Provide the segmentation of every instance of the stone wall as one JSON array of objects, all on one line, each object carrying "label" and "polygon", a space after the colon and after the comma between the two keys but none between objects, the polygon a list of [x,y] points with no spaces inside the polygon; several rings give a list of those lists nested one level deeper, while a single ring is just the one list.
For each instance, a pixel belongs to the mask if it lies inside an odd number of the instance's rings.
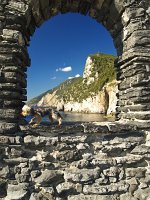
[{"label": "stone wall", "polygon": [[[150,127],[150,108],[149,104],[150,78],[150,35],[150,1],[148,0],[80,0],[56,0],[52,1],[48,0],[0,0],[0,145],[0,198],[3,200],[42,200],[50,199],[63,200],[67,199],[72,200],[89,199],[136,200],[150,200],[150,187],[149,147],[150,143],[149,129]],[[118,112],[116,117],[120,122],[124,122],[120,129],[118,129],[119,123],[114,126],[101,126],[100,124],[95,128],[89,128],[84,125],[84,130],[80,127],[76,127],[60,129],[53,127],[47,129],[41,128],[39,131],[31,128],[27,131],[19,130],[20,113],[23,103],[26,99],[26,71],[30,61],[27,50],[30,39],[36,28],[53,16],[59,13],[66,13],[69,12],[74,12],[90,16],[98,22],[103,24],[112,36],[115,46],[117,50],[118,58],[116,62],[116,68],[118,73],[117,80],[121,81],[119,86],[118,103]],[[126,129],[123,125],[126,121]],[[128,126],[132,126],[133,130]]]},{"label": "stone wall", "polygon": [[122,127],[118,124],[117,126],[111,123],[100,123],[102,124],[65,125],[61,128],[54,126],[45,126],[37,128],[30,128],[27,126],[22,126],[22,132],[15,135],[17,136],[0,136],[0,200],[80,200],[82,199],[89,200],[93,199],[98,200],[150,200],[150,160],[149,162],[150,151],[149,147],[150,143],[150,132],[138,132],[133,129],[126,131],[129,127],[125,125]]},{"label": "stone wall", "polygon": [[124,72],[123,73],[120,77],[122,81],[119,85],[120,97],[119,101],[118,102],[118,111],[122,111],[118,114],[121,118],[126,120],[135,125],[142,128],[149,128],[150,124],[150,120],[149,119],[150,115],[149,108],[150,92],[149,87],[150,81],[149,77],[150,73],[150,65],[148,62],[149,58],[145,57],[146,58],[138,57],[139,58],[134,58],[126,63],[122,65],[120,71]]},{"label": "stone wall", "polygon": [[[134,124],[140,128],[150,128],[150,109],[148,105],[149,101],[149,85],[150,67],[149,63],[150,59],[150,50],[149,46],[150,40],[150,0],[121,0],[96,0],[92,1],[88,0],[57,0],[53,1],[45,0],[28,0],[24,1],[12,0],[0,0],[0,87],[1,91],[0,96],[0,133],[15,133],[19,128],[20,112],[26,98],[26,74],[27,68],[30,64],[30,60],[27,51],[27,47],[30,43],[30,38],[33,34],[36,28],[38,27],[47,20],[60,13],[74,12],[90,16],[99,23],[103,24],[105,28],[109,31],[113,39],[117,51],[118,59],[116,60],[117,80],[121,81],[119,89],[118,100],[118,107],[116,116],[116,120],[124,120]],[[138,112],[134,110],[138,107]]]}]

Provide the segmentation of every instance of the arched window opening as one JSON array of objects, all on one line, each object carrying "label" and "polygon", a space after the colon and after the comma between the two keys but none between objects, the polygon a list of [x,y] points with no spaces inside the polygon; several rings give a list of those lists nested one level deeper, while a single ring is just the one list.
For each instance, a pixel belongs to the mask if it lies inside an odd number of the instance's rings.
[{"label": "arched window opening", "polygon": [[84,16],[77,14],[70,13],[63,15],[58,15],[47,21],[37,30],[32,38],[28,49],[31,60],[31,66],[28,70],[27,86],[27,93],[28,99],[27,104],[31,106],[56,108],[57,110],[66,112],[64,119],[67,121],[93,121],[114,120],[114,117],[109,119],[99,114],[114,114],[116,102],[111,101],[117,101],[116,93],[117,91],[117,87],[115,79],[115,72],[114,61],[116,57],[116,50],[109,32],[100,24],[88,16]]}]

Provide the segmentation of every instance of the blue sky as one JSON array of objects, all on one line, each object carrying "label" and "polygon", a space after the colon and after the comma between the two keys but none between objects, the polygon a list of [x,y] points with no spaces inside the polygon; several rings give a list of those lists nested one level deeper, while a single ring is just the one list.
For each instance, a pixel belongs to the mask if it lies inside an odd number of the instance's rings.
[{"label": "blue sky", "polygon": [[116,51],[111,37],[109,33],[102,25],[98,23],[93,19],[89,17],[78,14],[73,14],[69,13],[69,14],[58,15],[52,18],[47,21],[39,28],[37,28],[34,34],[31,38],[30,45],[28,48],[31,61],[31,65],[28,69],[27,74],[27,94],[28,100],[56,86],[70,77],[78,76],[82,76],[86,60],[89,54],[93,54],[99,52],[111,54],[116,55]]}]

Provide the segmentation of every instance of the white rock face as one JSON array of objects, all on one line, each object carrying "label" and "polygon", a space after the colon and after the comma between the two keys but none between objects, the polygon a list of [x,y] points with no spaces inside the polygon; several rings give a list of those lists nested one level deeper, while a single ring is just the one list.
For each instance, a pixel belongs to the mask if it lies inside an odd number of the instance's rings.
[{"label": "white rock face", "polygon": [[109,97],[109,105],[107,110],[107,114],[115,113],[116,111],[117,98],[116,94],[118,93],[118,81],[115,80],[113,81],[112,82],[107,84],[106,87],[107,92]]},{"label": "white rock face", "polygon": [[84,100],[80,103],[76,102],[69,102],[64,105],[65,112],[66,111],[80,112],[91,113],[103,113],[104,111],[104,107],[101,103],[100,98],[100,93],[94,97],[90,97]]},{"label": "white rock face", "polygon": [[86,82],[87,86],[94,82],[95,78],[94,77],[90,77],[91,73],[92,75],[92,70],[94,66],[93,62],[91,58],[92,57],[88,57],[86,61],[85,67],[83,75],[83,78],[87,80],[87,84]]},{"label": "white rock face", "polygon": [[46,95],[42,97],[42,99],[38,102],[37,106],[48,106],[57,105],[59,103],[58,96],[56,94],[57,91],[55,91],[51,94],[47,93]]},{"label": "white rock face", "polygon": [[66,111],[80,112],[91,113],[105,113],[109,114],[114,113],[116,112],[116,108],[117,98],[116,94],[118,91],[118,85],[116,80],[113,81],[105,86],[104,87],[96,96],[92,97],[90,97],[84,100],[80,103],[76,102],[69,102],[64,105],[65,112]]},{"label": "white rock face", "polygon": [[91,58],[92,57],[88,57],[85,64],[85,70],[84,68],[83,78],[88,78],[90,76],[92,67],[93,67],[93,62]]},{"label": "white rock face", "polygon": [[37,105],[40,106],[53,106],[57,107],[58,110],[62,110],[64,106],[64,111],[80,112],[89,113],[108,113],[106,114],[115,113],[116,111],[116,107],[117,99],[116,94],[118,90],[117,82],[114,79],[114,81],[108,84],[96,95],[92,97],[89,97],[81,102],[82,103],[71,101],[67,103],[64,103],[63,100],[59,99],[59,101],[57,96],[55,96],[55,93],[51,94],[47,94],[41,99]]}]

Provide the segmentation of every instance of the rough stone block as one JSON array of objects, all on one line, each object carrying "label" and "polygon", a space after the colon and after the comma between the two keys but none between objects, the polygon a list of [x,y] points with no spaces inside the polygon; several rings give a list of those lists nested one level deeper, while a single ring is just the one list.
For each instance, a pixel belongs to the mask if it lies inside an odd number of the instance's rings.
[{"label": "rough stone block", "polygon": [[64,192],[70,194],[68,193],[73,194],[74,192],[74,194],[83,192],[82,191],[82,185],[78,184],[74,184],[69,182],[65,182],[60,184],[56,187],[58,194],[60,194]]},{"label": "rough stone block", "polygon": [[127,168],[125,173],[126,175],[126,177],[130,178],[128,177],[133,178],[131,177],[141,178],[145,177],[145,174],[146,170],[147,169],[143,168],[137,167],[139,168]]},{"label": "rough stone block", "polygon": [[11,133],[15,134],[15,131],[19,130],[17,128],[17,124],[16,123],[12,123],[2,122],[0,124],[0,134],[7,134],[5,133],[10,134],[8,133],[12,134]]},{"label": "rough stone block", "polygon": [[149,200],[150,198],[150,188],[145,188],[147,189],[137,189],[139,190],[135,191],[134,196],[135,198],[143,200]]},{"label": "rough stone block", "polygon": [[6,200],[21,200],[25,199],[25,198],[27,194],[27,185],[29,184],[24,184],[14,185],[8,184],[7,193],[7,195]]},{"label": "rough stone block", "polygon": [[[0,171],[0,179],[7,179],[8,175],[9,175],[10,171],[8,166],[4,166]],[[2,187],[4,184],[4,182],[2,181],[0,181],[0,186],[2,182]]]},{"label": "rough stone block", "polygon": [[42,13],[44,17],[44,19],[46,19],[47,20],[50,16],[50,7],[49,9],[50,1],[48,0],[44,0],[46,1],[40,0],[40,2]]},{"label": "rough stone block", "polygon": [[10,2],[9,0],[9,4],[5,7],[9,10],[13,10],[13,12],[17,12],[16,11],[19,13],[25,13],[27,11],[28,7],[28,5],[23,2],[15,2],[11,0]]},{"label": "rough stone block", "polygon": [[18,118],[18,110],[14,109],[0,109],[0,119],[6,119],[11,120],[9,119],[14,119]]},{"label": "rough stone block", "polygon": [[4,180],[0,179],[0,198],[2,198],[6,196],[7,194],[7,184]]},{"label": "rough stone block", "polygon": [[41,12],[40,4],[39,0],[37,0],[33,2],[32,5],[32,12],[34,19],[36,23],[36,26],[40,26],[44,21],[43,16]]},{"label": "rough stone block", "polygon": [[150,38],[149,34],[150,36],[150,31],[148,30],[141,30],[143,31],[139,30],[141,31],[134,31],[132,35],[128,40],[128,48],[131,48],[137,46],[147,46],[150,42]]},{"label": "rough stone block", "polygon": [[137,198],[128,193],[126,194],[124,194],[120,195],[120,200],[139,200]]},{"label": "rough stone block", "polygon": [[18,31],[9,29],[3,29],[3,39],[11,42],[11,41],[19,43],[17,44],[23,46],[24,46],[25,43],[23,37],[22,33]]},{"label": "rough stone block", "polygon": [[68,198],[68,200],[109,200],[107,199],[112,200],[117,200],[118,199],[117,195],[88,195],[80,194],[78,195],[73,195],[75,196],[70,195]]},{"label": "rough stone block", "polygon": [[57,184],[63,181],[64,180],[63,177],[63,173],[56,170],[51,170],[45,169],[47,170],[44,170],[40,176],[34,179],[34,181],[35,181],[37,185],[45,186],[49,186],[49,184]]},{"label": "rough stone block", "polygon": [[94,183],[96,184],[90,185],[84,185],[83,189],[83,193],[87,195],[90,194],[107,194],[108,190],[107,191],[107,186],[99,186],[101,185]]},{"label": "rough stone block", "polygon": [[74,182],[83,183],[87,183],[92,181],[98,178],[99,178],[100,174],[100,170],[99,168],[91,169],[81,169],[76,168],[72,169],[69,169],[64,172],[64,179],[67,181]]},{"label": "rough stone block", "polygon": [[124,183],[124,182],[120,183],[113,183],[109,185],[105,186],[100,186],[100,185],[95,183],[91,185],[84,185],[83,189],[83,193],[86,194],[107,194],[109,192],[113,192],[111,193],[118,192],[127,192],[127,191],[129,187],[129,185]]}]

